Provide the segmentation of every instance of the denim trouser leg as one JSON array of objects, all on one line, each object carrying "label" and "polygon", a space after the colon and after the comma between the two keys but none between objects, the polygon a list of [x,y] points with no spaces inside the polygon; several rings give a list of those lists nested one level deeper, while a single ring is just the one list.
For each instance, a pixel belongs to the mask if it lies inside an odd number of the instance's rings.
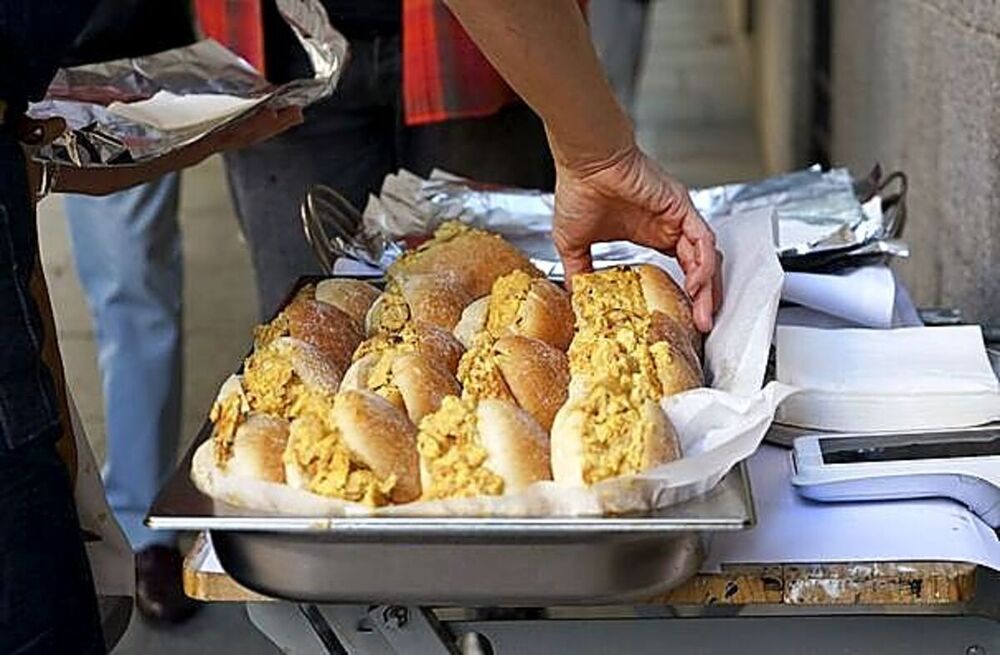
[{"label": "denim trouser leg", "polygon": [[143,518],[174,465],[179,436],[182,363],[181,340],[182,263],[180,233],[177,219],[179,179],[175,173],[155,181],[102,198],[66,196],[66,208],[78,273],[87,296],[95,327],[103,385],[107,434],[107,458],[104,475],[108,501],[132,546],[137,551],[153,544],[172,544],[176,535],[147,529],[143,524]]}]

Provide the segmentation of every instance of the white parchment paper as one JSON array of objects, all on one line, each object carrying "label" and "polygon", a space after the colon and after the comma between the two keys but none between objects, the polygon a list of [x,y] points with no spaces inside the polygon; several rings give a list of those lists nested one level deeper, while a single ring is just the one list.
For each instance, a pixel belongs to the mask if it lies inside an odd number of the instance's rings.
[{"label": "white parchment paper", "polygon": [[[753,453],[761,443],[778,405],[794,388],[774,382],[761,389],[784,277],[773,247],[773,210],[767,208],[730,216],[715,224],[718,248],[723,254],[724,302],[705,346],[706,373],[712,387],[693,390],[665,399],[663,405],[678,432],[684,457],[638,476],[613,479],[588,487],[568,487],[549,482],[538,483],[515,495],[414,503],[377,509],[323,497],[284,486],[228,475],[214,467],[209,442],[197,452],[191,474],[201,491],[229,503],[262,511],[303,516],[331,517],[362,514],[440,516],[579,516],[649,510],[678,503],[709,491],[735,465]],[[650,252],[643,260],[663,264],[664,256]]]}]

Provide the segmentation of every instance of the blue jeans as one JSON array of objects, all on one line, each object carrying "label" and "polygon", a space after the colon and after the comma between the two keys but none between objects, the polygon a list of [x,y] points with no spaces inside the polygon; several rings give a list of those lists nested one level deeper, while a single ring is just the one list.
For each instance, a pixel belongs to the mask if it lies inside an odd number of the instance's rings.
[{"label": "blue jeans", "polygon": [[65,203],[78,275],[85,292],[95,328],[103,386],[107,439],[107,454],[104,476],[108,500],[134,551],[153,545],[175,543],[175,534],[150,530],[142,524],[150,505],[172,471],[179,441],[182,379],[182,264],[180,230],[178,222],[179,176],[172,173],[159,180],[104,197],[67,196]]}]

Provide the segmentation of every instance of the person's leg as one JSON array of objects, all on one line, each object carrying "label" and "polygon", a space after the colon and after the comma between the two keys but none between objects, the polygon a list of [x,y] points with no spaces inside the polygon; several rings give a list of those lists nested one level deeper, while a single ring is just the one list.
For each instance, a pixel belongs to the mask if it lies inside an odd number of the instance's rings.
[{"label": "person's leg", "polygon": [[380,71],[376,61],[385,46],[384,39],[379,46],[373,41],[352,41],[352,59],[333,97],[307,110],[304,124],[263,143],[225,155],[230,186],[243,232],[247,240],[254,268],[261,320],[268,320],[272,316],[300,276],[319,273],[319,263],[305,238],[300,219],[300,206],[309,188],[320,183],[333,187],[361,210],[369,192],[376,191],[393,165],[392,139],[393,109],[380,78]]},{"label": "person's leg", "polygon": [[181,339],[182,265],[180,232],[177,218],[179,179],[176,174],[102,198],[66,196],[66,208],[77,269],[91,309],[98,344],[99,364],[102,372],[108,448],[104,476],[109,503],[135,552],[156,545],[174,546],[176,537],[173,533],[151,530],[143,525],[144,516],[174,466],[179,438],[182,364]]},{"label": "person's leg", "polygon": [[0,447],[0,653],[16,655],[46,655],[52,653],[75,653],[90,655],[105,652],[94,588],[89,566],[83,547],[68,474],[50,439],[42,438],[11,452]]},{"label": "person's leg", "polygon": [[588,4],[588,20],[593,41],[615,95],[628,113],[634,114],[635,95],[646,45],[647,26],[651,0],[591,0]]},{"label": "person's leg", "polygon": [[418,175],[427,176],[434,167],[477,180],[527,188],[551,189],[554,185],[554,169],[542,122],[525,104],[515,102],[489,117],[451,120],[433,124],[406,128],[403,135],[402,165]]}]

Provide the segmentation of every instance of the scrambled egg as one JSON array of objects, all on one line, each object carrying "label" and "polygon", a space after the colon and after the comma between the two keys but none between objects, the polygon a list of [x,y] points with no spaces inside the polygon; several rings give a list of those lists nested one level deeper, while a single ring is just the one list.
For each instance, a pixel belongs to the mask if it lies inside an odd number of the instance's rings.
[{"label": "scrambled egg", "polygon": [[492,288],[487,314],[485,330],[496,337],[502,336],[507,328],[518,325],[523,319],[522,312],[523,305],[529,294],[533,278],[525,272],[520,270],[516,270],[497,279]]},{"label": "scrambled egg", "polygon": [[308,490],[318,494],[376,506],[386,505],[389,501],[389,495],[397,483],[394,475],[381,479],[356,458],[343,444],[338,430],[320,415],[309,414],[291,423],[288,445],[282,458],[287,464],[299,466],[304,470],[309,481],[307,486]]},{"label": "scrambled egg", "polygon": [[486,466],[487,452],[479,441],[475,402],[471,400],[461,400],[453,396],[447,396],[443,401],[441,408],[421,421],[418,436],[418,449],[429,477],[429,483],[424,490],[424,499],[437,499],[483,495],[501,495],[504,490],[504,480]]},{"label": "scrambled egg", "polygon": [[217,465],[221,468],[228,462],[232,454],[236,431],[244,421],[250,409],[246,398],[242,392],[235,392],[215,401],[211,409],[209,417],[215,426],[213,432],[215,460]]},{"label": "scrambled egg", "polygon": [[470,399],[499,398],[513,401],[514,398],[496,361],[495,340],[491,335],[484,331],[476,335],[472,346],[461,358],[458,370],[458,379],[463,389],[463,398]]},{"label": "scrambled egg", "polygon": [[263,348],[255,351],[248,359],[244,368],[243,380],[249,405],[253,410],[279,417],[289,419],[308,413],[324,413],[332,402],[332,395],[322,390],[306,385],[295,372],[291,352],[277,343],[273,343]]},{"label": "scrambled egg", "polygon": [[405,326],[411,315],[410,309],[403,295],[402,290],[397,282],[390,281],[376,309],[373,319],[374,326],[379,332],[390,333],[398,332]]},{"label": "scrambled egg", "polygon": [[420,337],[412,322],[406,322],[401,329],[395,332],[380,332],[362,342],[356,350],[353,356],[354,362],[371,353],[382,353],[388,351],[401,352],[416,352],[419,345]]},{"label": "scrambled egg", "polygon": [[371,370],[366,384],[370,390],[384,398],[402,410],[406,410],[405,404],[400,391],[393,379],[392,366],[395,356],[395,350],[384,350]]},{"label": "scrambled egg", "polygon": [[639,473],[642,469],[642,458],[644,446],[654,426],[640,411],[641,404],[633,397],[604,385],[595,385],[582,403],[581,408],[586,414],[583,437],[584,451],[584,464],[583,477],[586,484],[591,484],[614,477]]}]

